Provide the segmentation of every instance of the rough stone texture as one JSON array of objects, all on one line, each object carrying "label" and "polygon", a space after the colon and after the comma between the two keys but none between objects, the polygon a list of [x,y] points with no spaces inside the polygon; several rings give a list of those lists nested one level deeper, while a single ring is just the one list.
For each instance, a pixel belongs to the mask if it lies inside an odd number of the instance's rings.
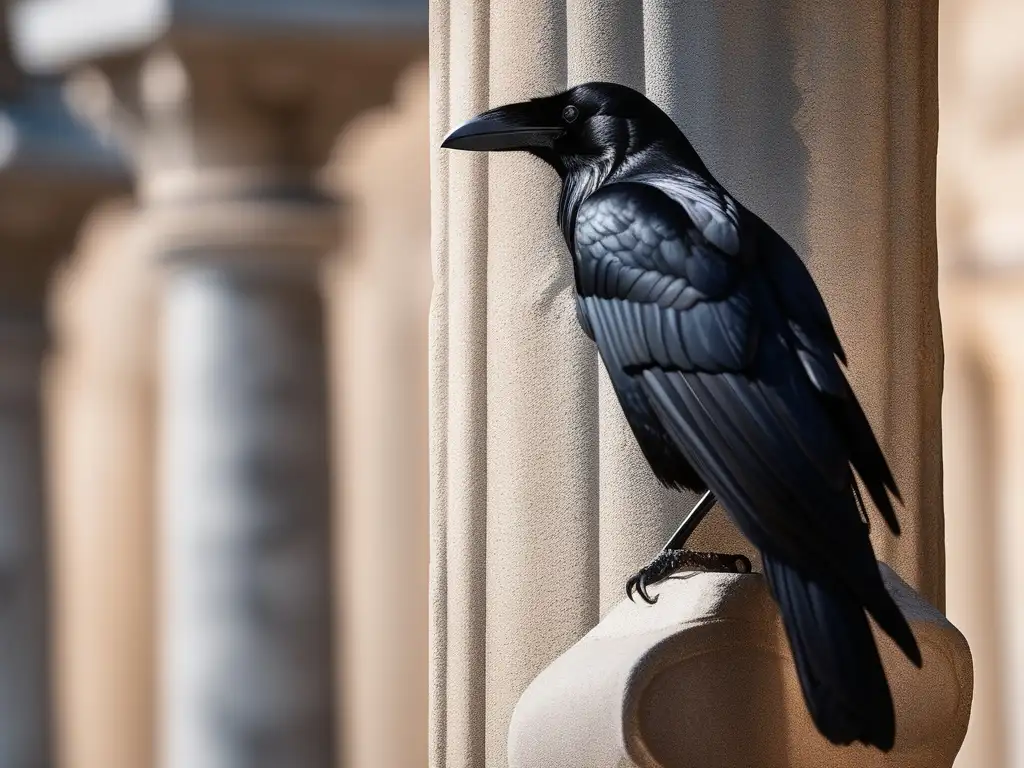
[{"label": "rough stone texture", "polygon": [[[438,150],[441,136],[478,108],[558,90],[570,82],[606,77],[641,86],[676,119],[724,183],[798,247],[821,287],[851,359],[850,376],[890,459],[907,505],[900,515],[905,534],[897,541],[875,526],[875,549],[930,603],[942,607],[944,582],[939,419],[941,360],[932,200],[936,125],[936,3],[932,0],[894,5],[877,0],[827,7],[805,1],[700,3],[657,0],[636,4],[531,0],[513,5],[485,0],[434,0],[431,4],[433,119],[434,304],[432,318],[432,766],[505,766],[506,732],[515,701],[536,674],[586,632],[617,601],[616,585],[654,553],[692,500],[660,491],[612,407],[591,346],[575,325],[570,265],[554,223],[557,179],[537,161],[507,153],[474,160]],[[696,547],[750,551],[720,511],[695,536]]]},{"label": "rough stone texture", "polygon": [[909,620],[923,650],[924,670],[917,670],[888,639],[879,638],[883,659],[898,702],[896,747],[888,754],[859,745],[837,749],[817,733],[803,705],[783,627],[761,575],[689,574],[673,578],[657,589],[660,599],[656,609],[623,600],[600,624],[552,664],[532,683],[518,703],[510,729],[509,764],[514,768],[592,768],[597,765],[624,768],[776,768],[848,768],[947,768],[952,765],[967,728],[972,690],[971,654],[962,635],[935,609],[924,601],[889,569],[882,566],[887,585]]}]

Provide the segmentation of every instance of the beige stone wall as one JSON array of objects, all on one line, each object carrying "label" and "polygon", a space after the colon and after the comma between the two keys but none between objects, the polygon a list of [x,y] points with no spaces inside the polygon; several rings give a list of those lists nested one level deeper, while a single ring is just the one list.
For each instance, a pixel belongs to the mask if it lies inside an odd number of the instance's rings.
[{"label": "beige stone wall", "polygon": [[958,768],[1018,768],[1024,765],[1024,607],[1016,584],[1024,541],[1024,488],[1021,484],[1024,440],[1021,339],[1024,334],[1024,87],[1023,5],[1015,0],[950,0],[942,4],[941,73],[942,126],[938,169],[938,209],[941,303],[946,351],[945,399],[943,409],[948,615],[967,635],[975,660],[975,695],[969,732],[957,764]]}]

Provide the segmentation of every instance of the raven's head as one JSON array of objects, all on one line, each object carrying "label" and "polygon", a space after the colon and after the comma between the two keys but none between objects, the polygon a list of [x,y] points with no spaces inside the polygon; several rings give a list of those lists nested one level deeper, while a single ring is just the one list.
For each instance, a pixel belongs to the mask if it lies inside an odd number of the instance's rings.
[{"label": "raven's head", "polygon": [[671,142],[682,135],[668,116],[643,95],[628,87],[612,83],[592,82],[576,86],[559,94],[493,108],[471,119],[450,133],[442,144],[442,148],[482,151],[528,151],[555,167],[561,175],[578,164],[601,158],[614,158],[617,162],[659,141]]}]

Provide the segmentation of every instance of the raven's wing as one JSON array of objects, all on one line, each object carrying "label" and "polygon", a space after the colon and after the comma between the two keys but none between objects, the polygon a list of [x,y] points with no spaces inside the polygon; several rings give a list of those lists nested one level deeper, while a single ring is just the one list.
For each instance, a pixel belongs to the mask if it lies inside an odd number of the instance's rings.
[{"label": "raven's wing", "polygon": [[742,241],[741,212],[727,195],[698,178],[677,174],[660,189],[647,180],[607,185],[585,201],[577,215],[574,256],[580,309],[608,367],[639,380],[662,425],[754,544],[821,580],[845,584],[898,641],[908,639],[905,624],[881,589],[876,562],[852,492],[852,451],[842,425],[836,419],[815,378],[847,384],[834,354],[817,342],[821,329],[808,328],[786,313],[786,301],[777,297],[766,261]]},{"label": "raven's wing", "polygon": [[836,333],[824,302],[804,264],[786,241],[764,222],[748,213],[748,224],[755,242],[755,247],[774,297],[787,320],[797,355],[813,385],[822,397],[822,402],[847,440],[852,465],[865,484],[872,499],[891,530],[897,534],[901,531],[888,493],[900,499],[900,494],[890,469],[857,398],[836,362],[836,357],[846,364],[846,355]]}]

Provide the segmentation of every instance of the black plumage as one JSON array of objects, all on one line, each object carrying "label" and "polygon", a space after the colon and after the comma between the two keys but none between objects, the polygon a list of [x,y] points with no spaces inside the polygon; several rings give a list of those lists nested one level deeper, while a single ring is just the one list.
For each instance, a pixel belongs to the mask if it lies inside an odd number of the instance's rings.
[{"label": "black plumage", "polygon": [[882,584],[856,482],[857,476],[894,534],[899,530],[890,494],[899,498],[896,484],[868,422],[841,368],[847,360],[822,298],[801,260],[784,239],[719,185],[675,123],[642,95],[623,86],[592,82],[557,95],[491,110],[453,132],[444,144],[452,148],[528,151],[553,166],[564,182],[557,218],[573,260],[580,324],[597,345],[630,426],[655,475],[668,487],[712,491],[763,557],[765,576],[781,613],[808,708],[819,730],[834,743],[864,742],[888,751],[896,737],[893,703],[865,610],[918,666],[921,655],[908,624]]}]

